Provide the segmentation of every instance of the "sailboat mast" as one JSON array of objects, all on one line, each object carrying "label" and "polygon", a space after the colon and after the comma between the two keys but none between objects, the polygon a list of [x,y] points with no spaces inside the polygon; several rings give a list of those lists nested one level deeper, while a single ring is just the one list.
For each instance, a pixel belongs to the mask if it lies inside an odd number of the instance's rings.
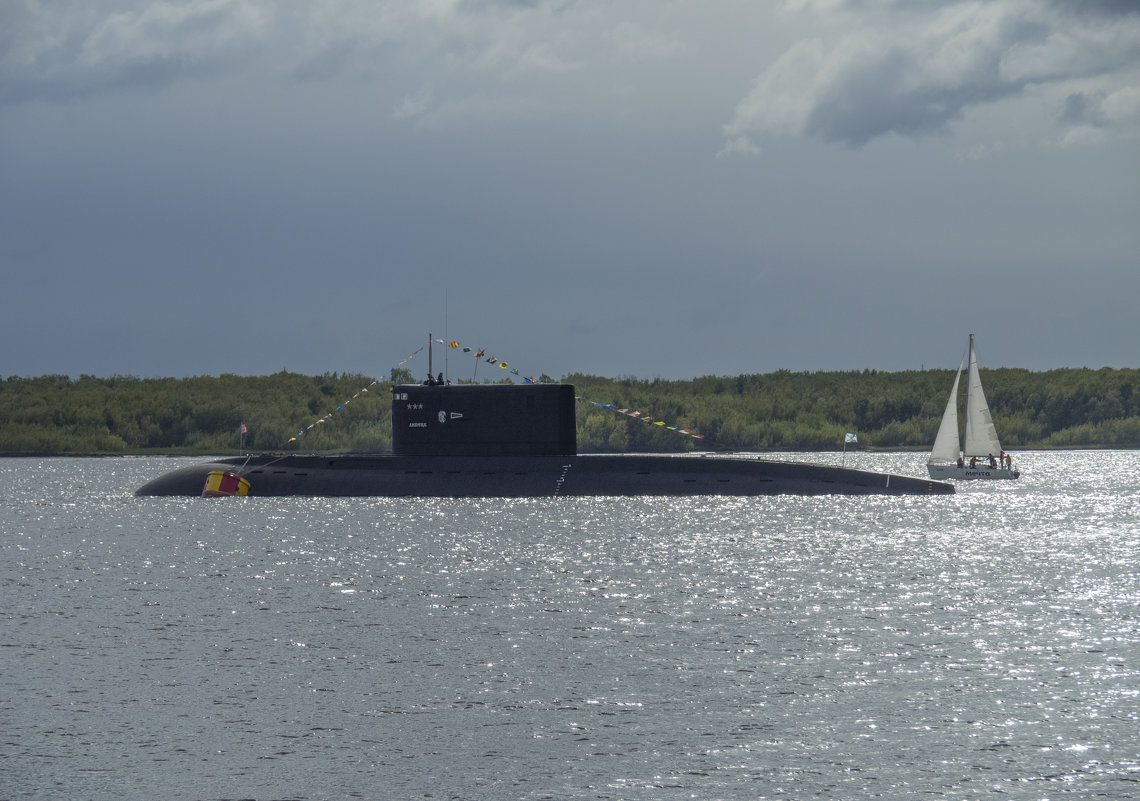
[{"label": "sailboat mast", "polygon": [[428,373],[429,377],[434,375],[433,369],[432,358],[432,342],[433,336],[431,332],[429,332],[428,339]]},{"label": "sailboat mast", "polygon": [[966,404],[967,430],[970,428],[969,421],[972,407],[971,400],[974,389],[975,377],[978,376],[974,343],[974,334],[970,333],[969,338],[967,362],[968,366],[967,375],[968,375]]}]

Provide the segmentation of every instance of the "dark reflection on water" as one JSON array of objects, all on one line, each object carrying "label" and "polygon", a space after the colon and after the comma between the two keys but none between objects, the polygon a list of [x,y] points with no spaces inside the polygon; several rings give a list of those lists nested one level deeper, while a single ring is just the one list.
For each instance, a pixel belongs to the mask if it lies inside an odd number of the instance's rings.
[{"label": "dark reflection on water", "polygon": [[[1037,798],[1140,797],[1140,453],[1023,454],[1024,480],[1000,485],[971,484],[950,498],[631,499],[478,501],[355,499],[138,499],[129,493],[172,460],[0,460],[4,629],[0,651],[0,795],[7,798],[225,799],[420,798],[491,799]],[[847,464],[920,475],[921,456],[848,454]]]}]

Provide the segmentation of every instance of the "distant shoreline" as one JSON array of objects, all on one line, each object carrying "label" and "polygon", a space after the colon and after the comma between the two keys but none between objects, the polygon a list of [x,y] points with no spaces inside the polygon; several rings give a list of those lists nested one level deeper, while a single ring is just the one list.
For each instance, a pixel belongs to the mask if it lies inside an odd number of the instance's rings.
[{"label": "distant shoreline", "polygon": [[[391,383],[356,374],[301,375],[284,371],[273,375],[148,379],[50,376],[0,379],[0,455],[201,455],[244,452],[383,453],[391,450]],[[840,450],[848,432],[858,436],[857,452],[922,452],[932,447],[955,373],[951,370],[794,373],[783,369],[772,373],[706,377],[676,381],[569,375],[559,381],[575,387],[577,440],[580,453],[662,453],[700,450],[764,453],[813,453]],[[1011,368],[983,370],[987,398],[1002,445],[1008,450],[1123,450],[1140,448],[1140,369],[1063,369],[1037,373]],[[408,370],[397,370],[390,378],[397,384],[416,383]],[[677,433],[699,434],[699,440]]]},{"label": "distant shoreline", "polygon": [[[41,453],[0,453],[0,458],[20,459],[55,458],[127,459],[152,458],[190,458],[280,455],[297,453],[322,456],[340,455],[348,452],[330,451],[278,451],[220,451],[121,453],[100,452],[78,453],[63,452]],[[798,450],[786,449],[767,451],[688,451],[694,456],[704,453],[739,453],[766,456],[782,454],[844,454],[855,457],[860,454],[879,455],[902,454],[925,454],[926,450],[918,448],[895,448],[883,449],[864,448],[860,449]],[[1140,446],[1097,446],[1088,445],[1046,448],[1034,447],[1007,450],[1010,454],[1038,453],[1057,453],[1087,451],[1140,451]],[[580,451],[578,455],[589,455],[622,454],[635,452],[618,452]],[[354,455],[385,455],[389,452],[350,452]]]}]

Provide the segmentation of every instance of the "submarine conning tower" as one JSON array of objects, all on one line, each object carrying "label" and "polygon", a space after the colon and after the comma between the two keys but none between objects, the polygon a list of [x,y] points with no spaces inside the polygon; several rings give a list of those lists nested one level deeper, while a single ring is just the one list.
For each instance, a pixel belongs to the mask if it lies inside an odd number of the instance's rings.
[{"label": "submarine conning tower", "polygon": [[413,384],[392,386],[392,447],[395,455],[438,456],[537,456],[576,455],[575,393],[570,384],[425,385]]}]

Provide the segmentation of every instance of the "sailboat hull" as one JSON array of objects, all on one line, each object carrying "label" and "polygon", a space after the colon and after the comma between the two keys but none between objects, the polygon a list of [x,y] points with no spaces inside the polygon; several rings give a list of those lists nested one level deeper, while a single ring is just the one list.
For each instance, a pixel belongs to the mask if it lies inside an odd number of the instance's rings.
[{"label": "sailboat hull", "polygon": [[950,480],[984,479],[997,480],[1014,480],[1019,478],[1020,472],[1015,469],[993,468],[986,466],[968,467],[970,466],[959,467],[955,464],[927,464],[930,479],[945,481]]}]

